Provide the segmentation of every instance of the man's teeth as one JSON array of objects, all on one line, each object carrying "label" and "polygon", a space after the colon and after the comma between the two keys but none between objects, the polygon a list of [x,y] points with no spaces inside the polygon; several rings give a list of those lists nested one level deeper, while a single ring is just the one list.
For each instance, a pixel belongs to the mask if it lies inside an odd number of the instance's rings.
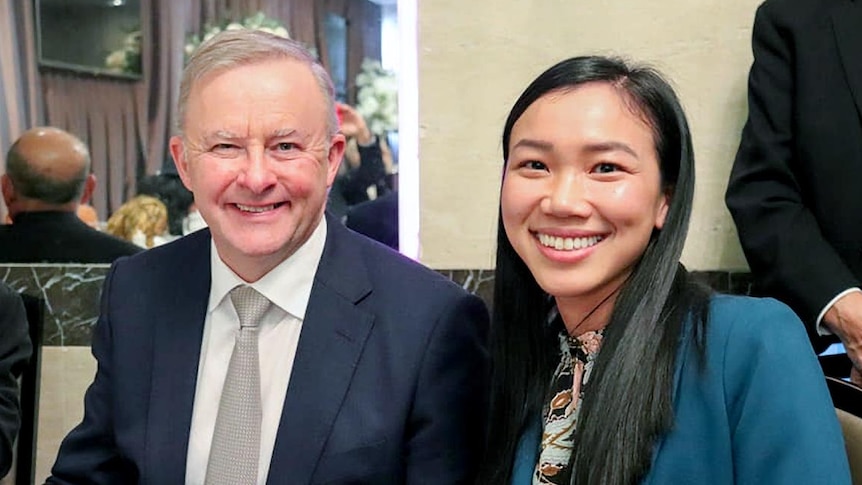
[{"label": "man's teeth", "polygon": [[267,206],[249,206],[236,203],[236,207],[243,211],[248,212],[252,212],[257,213],[269,211],[275,209],[276,205],[272,204]]},{"label": "man's teeth", "polygon": [[601,236],[581,237],[572,238],[566,237],[559,237],[543,234],[539,234],[538,239],[543,246],[549,247],[558,250],[573,250],[586,248],[595,245],[603,239]]}]

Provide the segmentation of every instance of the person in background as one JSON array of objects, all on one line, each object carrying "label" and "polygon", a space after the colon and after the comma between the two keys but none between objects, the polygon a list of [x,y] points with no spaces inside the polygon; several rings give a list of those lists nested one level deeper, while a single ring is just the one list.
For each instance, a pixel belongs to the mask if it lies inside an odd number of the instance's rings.
[{"label": "person in background", "polygon": [[392,168],[392,160],[384,140],[371,132],[362,116],[355,108],[343,103],[337,103],[336,107],[341,131],[348,140],[345,155],[346,163],[342,163],[337,176],[330,191],[327,210],[339,219],[344,219],[350,207],[383,196],[392,190],[387,181],[387,174]]},{"label": "person in background", "polygon": [[753,60],[748,79],[748,113],[725,196],[758,292],[786,302],[804,321],[816,353],[834,343],[841,342],[850,361],[827,371],[862,386],[862,225],[859,218],[862,213],[862,74],[862,0],[770,0],[761,4],[755,14],[752,37]]},{"label": "person in background", "polygon": [[108,219],[106,229],[107,233],[131,242],[140,247],[147,249],[161,245],[173,239],[168,232],[168,211],[164,203],[156,197],[145,195],[138,195],[125,203]]},{"label": "person in background", "polygon": [[605,57],[572,57],[553,66],[536,78],[516,101],[506,121],[502,141],[504,162],[500,201],[492,330],[492,389],[487,446],[479,483],[496,485],[569,484],[850,484],[849,468],[841,432],[820,368],[799,320],[787,306],[775,300],[713,294],[693,281],[679,261],[687,233],[695,184],[692,145],[686,117],[672,88],[656,71]]},{"label": "person in background", "polygon": [[144,177],[137,184],[137,195],[147,195],[158,198],[166,207],[168,220],[168,233],[172,236],[184,236],[183,227],[184,222],[193,209],[193,195],[183,184],[175,170],[167,171]]},{"label": "person in background", "polygon": [[399,216],[398,191],[392,191],[378,198],[358,204],[349,208],[345,220],[345,224],[348,228],[384,244],[397,251],[399,247]]},{"label": "person in background", "polygon": [[169,141],[177,169],[209,228],[115,263],[104,284],[101,315],[95,327],[92,348],[99,367],[86,395],[83,421],[64,438],[48,484],[112,483],[202,484],[328,483],[459,484],[472,482],[482,453],[487,399],[487,310],[481,300],[441,275],[348,229],[325,211],[327,192],[337,174],[346,143],[337,123],[332,82],[324,69],[300,43],[259,31],[230,29],[215,36],[195,50],[183,73],[177,111],[181,131]]},{"label": "person in background", "polygon": [[10,470],[13,460],[13,447],[20,425],[19,385],[18,380],[31,354],[31,346],[26,315],[20,296],[5,283],[0,282],[0,478],[4,477]]},{"label": "person in background", "polygon": [[110,263],[120,257],[138,253],[141,249],[133,244],[100,232],[80,220],[76,213],[80,204],[88,202],[95,188],[96,180],[90,172],[89,152],[83,142],[68,132],[52,127],[38,127],[27,131],[13,143],[6,156],[6,172],[0,179],[3,195],[12,224],[0,226],[0,262],[13,263]]},{"label": "person in background", "polygon": [[95,208],[88,204],[80,204],[76,210],[76,214],[80,220],[89,226],[95,228],[99,228],[99,218]]}]

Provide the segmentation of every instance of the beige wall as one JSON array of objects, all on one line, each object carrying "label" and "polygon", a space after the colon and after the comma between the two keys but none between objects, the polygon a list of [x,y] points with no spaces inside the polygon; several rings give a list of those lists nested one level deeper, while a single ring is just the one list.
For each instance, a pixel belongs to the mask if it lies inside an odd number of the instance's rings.
[{"label": "beige wall", "polygon": [[760,0],[671,0],[644,2],[629,0],[576,1],[564,0],[418,0],[418,38],[421,206],[420,227],[421,260],[435,269],[492,268],[501,157],[500,136],[507,111],[525,86],[544,69],[566,57],[592,53],[615,54],[652,64],[672,79],[688,113],[694,137],[698,181],[692,225],[683,260],[692,269],[742,269],[746,267],[731,220],[723,202],[723,195],[746,110],[745,93],[747,72],[751,61],[750,35],[754,12]]}]

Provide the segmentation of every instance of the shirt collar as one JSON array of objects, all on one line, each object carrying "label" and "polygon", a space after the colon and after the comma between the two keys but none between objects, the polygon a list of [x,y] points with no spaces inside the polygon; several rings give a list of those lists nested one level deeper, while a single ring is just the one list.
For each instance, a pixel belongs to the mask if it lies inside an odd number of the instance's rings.
[{"label": "shirt collar", "polygon": [[[325,245],[327,230],[327,222],[324,216],[307,241],[293,254],[257,281],[249,285],[267,298],[275,305],[300,320],[304,319],[314,279]],[[214,241],[211,241],[211,266],[212,278],[207,312],[212,312],[222,301],[232,289],[239,285],[247,284],[220,259]]]}]

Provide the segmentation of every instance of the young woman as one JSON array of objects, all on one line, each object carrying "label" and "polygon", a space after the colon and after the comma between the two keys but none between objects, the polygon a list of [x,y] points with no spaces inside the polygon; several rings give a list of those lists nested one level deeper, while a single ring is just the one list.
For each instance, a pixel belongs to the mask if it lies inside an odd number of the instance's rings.
[{"label": "young woman", "polygon": [[503,134],[504,165],[497,253],[493,338],[494,369],[488,450],[479,482],[486,484],[729,484],[850,483],[848,466],[840,429],[818,365],[800,321],[786,306],[774,300],[715,295],[693,283],[679,261],[687,231],[694,187],[694,161],[687,120],[671,87],[654,71],[604,57],[578,57],[561,62],[540,75],[518,99],[508,117]]}]

